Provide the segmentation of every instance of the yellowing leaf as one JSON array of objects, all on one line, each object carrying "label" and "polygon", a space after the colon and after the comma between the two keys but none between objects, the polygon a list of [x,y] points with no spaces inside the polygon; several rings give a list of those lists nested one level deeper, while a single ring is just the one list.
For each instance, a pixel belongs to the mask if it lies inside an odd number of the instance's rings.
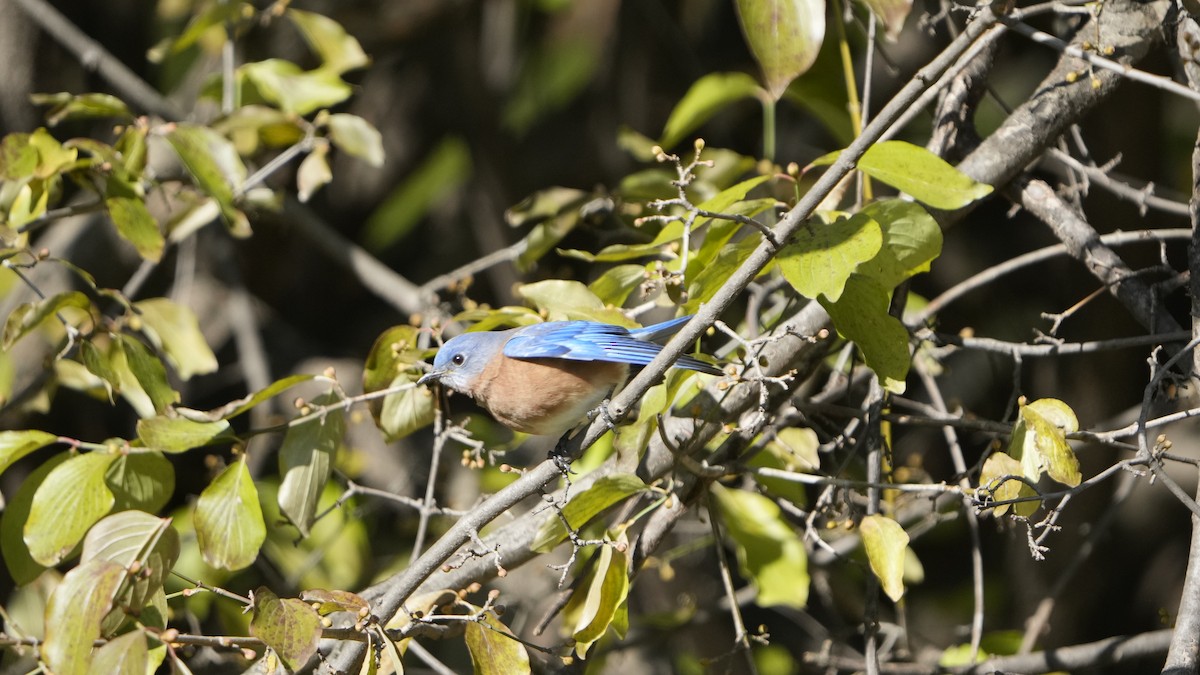
[{"label": "yellowing leaf", "polygon": [[323,15],[289,8],[286,14],[301,32],[312,49],[320,56],[324,67],[338,74],[368,65],[370,61],[357,39],[347,33],[339,23]]},{"label": "yellowing leaf", "polygon": [[297,198],[302,202],[307,202],[314,193],[332,180],[333,176],[327,160],[328,146],[324,144],[318,144],[301,162],[297,172],[296,180],[297,186]]},{"label": "yellowing leaf", "polygon": [[156,347],[162,350],[180,378],[187,380],[195,375],[215,372],[218,367],[217,359],[206,342],[195,314],[187,307],[165,298],[151,298],[133,303],[143,323],[143,329]]},{"label": "yellowing leaf", "polygon": [[52,595],[46,610],[46,627],[45,640],[40,647],[41,655],[55,675],[86,675],[89,671],[93,642],[101,636],[101,622],[111,609],[115,595],[125,572],[119,564],[103,560],[94,560],[78,566],[67,573]]},{"label": "yellowing leaf", "polygon": [[70,291],[54,295],[34,303],[25,303],[15,308],[5,322],[2,345],[3,349],[8,350],[20,339],[46,320],[68,308],[90,309],[91,303],[86,294],[76,291]]},{"label": "yellowing leaf", "polygon": [[466,624],[465,640],[476,675],[520,675],[531,672],[528,654],[523,644],[510,637],[513,633],[489,610],[481,619],[487,626],[472,621]]},{"label": "yellowing leaf", "polygon": [[294,671],[304,665],[315,653],[321,637],[322,627],[320,615],[302,600],[291,598],[281,599],[265,586],[260,586],[254,594],[253,617],[250,624],[250,634],[264,641],[277,654],[288,669]]},{"label": "yellowing leaf", "polygon": [[[1004,478],[1008,476],[1024,476],[1021,463],[1006,453],[996,452],[987,458],[981,470],[979,481],[979,489],[989,494],[994,501],[1004,501],[1025,497],[1033,497],[1037,494],[1029,485],[1015,478]],[[1010,511],[1019,516],[1030,517],[1038,508],[1041,502],[1034,500],[1030,501],[998,505],[992,511],[998,517]]]},{"label": "yellowing leaf", "polygon": [[564,619],[571,622],[571,634],[576,643],[574,652],[584,658],[592,646],[605,634],[615,618],[618,608],[624,604],[629,590],[628,565],[628,553],[612,545],[601,545],[592,568],[582,584],[577,587],[564,610]]},{"label": "yellowing leaf", "polygon": [[337,148],[350,155],[360,158],[373,167],[382,167],[385,159],[382,136],[378,130],[366,120],[356,115],[337,113],[329,116],[329,138]]},{"label": "yellowing leaf", "polygon": [[1064,403],[1056,399],[1041,399],[1021,407],[1017,423],[1014,427],[1010,453],[1020,458],[1024,474],[1032,481],[1037,481],[1044,470],[1052,479],[1074,488],[1082,481],[1078,459],[1066,439],[1065,433],[1078,431],[1078,423],[1072,410]]},{"label": "yellowing leaf", "polygon": [[903,580],[905,565],[905,550],[909,541],[909,537],[901,525],[894,520],[883,515],[875,514],[865,516],[860,525],[860,531],[871,569],[879,580],[884,591],[894,602],[898,602],[905,592]]},{"label": "yellowing leaf", "polygon": [[883,23],[885,30],[885,36],[889,41],[893,42],[897,39],[912,8],[913,0],[863,0],[877,18]]}]

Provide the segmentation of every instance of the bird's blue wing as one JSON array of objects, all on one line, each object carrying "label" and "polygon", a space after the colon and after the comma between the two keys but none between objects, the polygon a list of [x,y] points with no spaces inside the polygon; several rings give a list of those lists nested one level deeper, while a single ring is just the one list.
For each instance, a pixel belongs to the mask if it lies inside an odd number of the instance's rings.
[{"label": "bird's blue wing", "polygon": [[[556,358],[585,361],[609,361],[643,366],[649,364],[661,350],[661,346],[646,339],[657,339],[675,332],[689,317],[631,331],[619,326],[587,321],[562,321],[531,325],[517,330],[504,346],[504,355],[513,358]],[[721,374],[720,370],[704,362],[684,355],[676,362],[676,366],[713,374]]]},{"label": "bird's blue wing", "polygon": [[654,342],[658,342],[675,334],[685,324],[694,316],[692,315],[686,315],[677,318],[642,328],[634,329],[629,330],[629,334],[636,339],[644,341]]}]

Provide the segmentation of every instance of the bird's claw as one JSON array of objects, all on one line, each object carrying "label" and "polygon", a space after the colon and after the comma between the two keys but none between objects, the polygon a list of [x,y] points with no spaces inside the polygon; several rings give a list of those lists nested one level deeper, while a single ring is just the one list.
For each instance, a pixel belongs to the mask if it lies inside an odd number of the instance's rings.
[{"label": "bird's claw", "polygon": [[598,417],[602,418],[609,430],[616,431],[616,422],[613,418],[608,409],[611,399],[605,398],[597,407],[588,413],[588,417],[589,423],[593,421]]}]

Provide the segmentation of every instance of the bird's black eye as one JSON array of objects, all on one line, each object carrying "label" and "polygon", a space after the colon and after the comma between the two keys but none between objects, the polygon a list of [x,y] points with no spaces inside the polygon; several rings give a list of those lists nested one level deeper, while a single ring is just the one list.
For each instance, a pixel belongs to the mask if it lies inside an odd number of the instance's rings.
[{"label": "bird's black eye", "polygon": [[461,366],[465,361],[465,356],[462,354],[455,354],[451,359],[452,364],[457,366]]}]

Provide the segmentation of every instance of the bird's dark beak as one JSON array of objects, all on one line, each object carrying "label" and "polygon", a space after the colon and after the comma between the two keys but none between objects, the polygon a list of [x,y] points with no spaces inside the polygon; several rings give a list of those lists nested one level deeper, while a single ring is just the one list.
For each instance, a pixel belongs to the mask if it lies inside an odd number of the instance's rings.
[{"label": "bird's dark beak", "polygon": [[419,378],[416,383],[417,385],[425,384],[429,384],[440,380],[444,373],[443,371],[433,370]]}]

